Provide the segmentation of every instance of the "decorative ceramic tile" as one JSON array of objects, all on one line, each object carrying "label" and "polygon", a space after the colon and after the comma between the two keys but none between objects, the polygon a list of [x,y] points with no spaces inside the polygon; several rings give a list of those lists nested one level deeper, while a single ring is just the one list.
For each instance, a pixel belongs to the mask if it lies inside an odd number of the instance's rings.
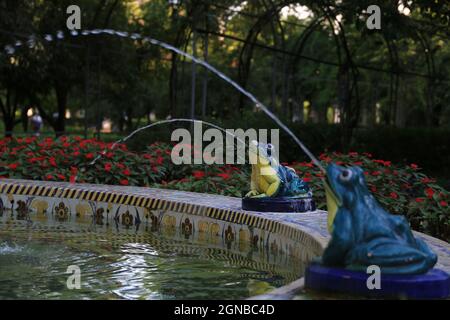
[{"label": "decorative ceramic tile", "polygon": [[[7,219],[25,220],[30,218],[29,210],[33,213],[32,220],[62,224],[71,222],[95,226],[97,231],[113,229],[118,232],[141,234],[146,232],[157,231],[165,235],[206,243],[211,246],[221,247],[240,254],[247,254],[270,263],[274,261],[279,262],[289,257],[304,261],[308,261],[321,254],[328,241],[329,237],[326,227],[326,212],[320,211],[305,213],[269,213],[242,211],[241,200],[237,198],[205,194],[147,188],[31,181],[5,179],[0,181],[0,211],[10,211],[12,207],[17,212],[14,218],[8,215]],[[418,233],[439,255],[438,267],[450,272],[450,244]]]}]

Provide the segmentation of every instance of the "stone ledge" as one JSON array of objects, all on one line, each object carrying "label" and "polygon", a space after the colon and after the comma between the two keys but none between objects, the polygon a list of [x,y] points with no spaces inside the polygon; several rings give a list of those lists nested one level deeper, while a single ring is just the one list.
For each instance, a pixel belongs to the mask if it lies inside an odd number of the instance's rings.
[{"label": "stone ledge", "polygon": [[[216,219],[260,227],[270,232],[279,233],[288,237],[292,237],[301,244],[309,247],[320,255],[330,239],[326,228],[327,212],[319,210],[306,213],[284,213],[256,212],[242,210],[240,198],[217,195],[162,189],[120,186],[85,184],[73,184],[61,182],[53,182],[22,180],[3,179],[0,183],[0,193],[11,194],[45,196],[117,203],[163,210],[170,210],[205,216]],[[450,244],[443,241],[415,231],[416,235],[428,243],[438,256],[438,262],[436,267],[450,273]],[[301,288],[303,282],[301,278],[288,285],[277,289],[261,297],[285,299]]]}]

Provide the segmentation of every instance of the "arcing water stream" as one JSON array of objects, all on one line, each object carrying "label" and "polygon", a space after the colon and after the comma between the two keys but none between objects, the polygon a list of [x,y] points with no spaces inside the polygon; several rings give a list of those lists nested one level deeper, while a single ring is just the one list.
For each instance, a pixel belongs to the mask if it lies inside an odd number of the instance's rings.
[{"label": "arcing water stream", "polygon": [[[318,160],[287,126],[262,103],[252,94],[241,87],[240,85],[206,62],[169,44],[162,41],[135,33],[129,33],[125,31],[118,31],[110,29],[96,29],[92,30],[88,30],[78,31],[74,30],[70,32],[70,35],[74,37],[81,35],[83,36],[105,34],[125,38],[129,38],[133,40],[139,40],[143,43],[149,43],[163,48],[176,53],[187,58],[195,63],[204,67],[217,76],[230,84],[240,92],[247,97],[259,108],[264,112],[281,128],[290,135],[297,144],[313,162],[317,166],[325,173],[325,170]],[[63,31],[58,31],[55,36],[51,34],[44,35],[43,39],[48,42],[61,40],[64,39],[65,35]],[[5,46],[5,51],[9,54],[14,54],[15,48],[23,45],[22,41],[16,41],[15,45],[9,45]],[[35,35],[31,35],[25,44],[33,48],[36,44],[37,38]],[[141,130],[151,127],[151,125],[138,129],[130,134],[125,140]],[[124,140],[120,139],[116,144]]]},{"label": "arcing water stream", "polygon": [[[123,143],[139,132],[150,128],[158,125],[171,123],[178,122],[186,122],[193,123],[198,122],[215,128],[223,132],[227,135],[229,135],[236,139],[246,147],[246,142],[241,139],[237,136],[228,131],[221,127],[206,121],[189,119],[181,118],[176,118],[174,119],[170,119],[158,121],[154,123],[141,127],[137,129],[132,132],[127,136],[113,143],[110,148],[113,150],[118,143]],[[98,155],[88,164],[93,165],[105,154],[107,150],[103,150],[105,151]]]}]

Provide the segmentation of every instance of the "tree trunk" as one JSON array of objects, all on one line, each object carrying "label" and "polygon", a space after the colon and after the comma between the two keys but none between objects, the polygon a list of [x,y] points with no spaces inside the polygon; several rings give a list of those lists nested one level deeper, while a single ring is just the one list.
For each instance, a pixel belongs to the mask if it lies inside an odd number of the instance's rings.
[{"label": "tree trunk", "polygon": [[18,100],[17,94],[12,96],[11,90],[8,88],[6,88],[6,98],[4,104],[3,101],[0,97],[0,108],[3,115],[4,128],[5,132],[5,137],[12,137],[14,127],[16,123],[15,118],[15,113],[17,109]]},{"label": "tree trunk", "polygon": [[178,56],[174,53],[172,53],[171,66],[169,85],[170,107],[170,116],[174,118],[176,117],[177,93],[176,91],[177,89],[177,65],[176,61]]},{"label": "tree trunk", "polygon": [[23,129],[25,133],[28,131],[28,117],[27,113],[29,109],[28,107],[22,107],[21,110],[21,120]]},{"label": "tree trunk", "polygon": [[351,101],[350,80],[349,69],[347,65],[343,65],[339,68],[338,75],[338,101],[341,117],[341,126],[342,130],[341,139],[341,147],[345,148],[349,145],[352,133],[352,129],[350,127],[350,119],[351,107],[350,105]]},{"label": "tree trunk", "polygon": [[12,137],[13,133],[13,129],[14,129],[15,122],[13,118],[14,117],[5,116],[4,114],[4,119],[5,133],[5,137]]},{"label": "tree trunk", "polygon": [[65,118],[66,108],[67,104],[68,92],[67,88],[61,87],[57,85],[55,88],[56,95],[57,101],[57,117],[55,120],[54,127],[55,133],[57,137],[61,136],[65,134]]}]

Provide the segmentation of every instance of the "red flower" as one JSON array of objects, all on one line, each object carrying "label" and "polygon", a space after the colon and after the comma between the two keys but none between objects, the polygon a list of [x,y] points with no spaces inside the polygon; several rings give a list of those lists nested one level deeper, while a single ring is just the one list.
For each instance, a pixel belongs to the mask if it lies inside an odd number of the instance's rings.
[{"label": "red flower", "polygon": [[373,176],[378,176],[382,173],[379,171],[374,171],[370,174]]},{"label": "red flower", "polygon": [[65,176],[61,174],[59,174],[57,175],[58,179],[65,181]]},{"label": "red flower", "polygon": [[120,184],[125,186],[129,185],[129,181],[126,179],[122,179],[121,181],[120,179]]},{"label": "red flower", "polygon": [[319,156],[319,159],[327,163],[331,162],[332,161],[331,156],[330,158],[327,154],[323,153]]},{"label": "red flower", "polygon": [[125,169],[125,171],[124,169],[122,173],[127,176],[129,176],[131,173],[129,169]]},{"label": "red flower", "polygon": [[18,163],[12,163],[7,166],[12,170],[16,170],[19,165]]},{"label": "red flower", "polygon": [[230,177],[231,176],[227,173],[219,173],[221,174],[217,174],[217,176],[221,177],[225,180],[228,180]]},{"label": "red flower", "polygon": [[399,197],[397,193],[393,192],[391,192],[390,195],[391,198],[394,199],[398,199],[398,197]]},{"label": "red flower", "polygon": [[27,144],[31,144],[35,139],[34,137],[28,137],[25,139],[25,143]]},{"label": "red flower", "polygon": [[312,179],[308,177],[304,177],[303,180],[305,182],[310,182],[311,180]]},{"label": "red flower", "polygon": [[56,161],[54,157],[50,157],[52,158],[49,158],[49,162],[51,166],[56,167],[57,166]]},{"label": "red flower", "polygon": [[46,175],[45,179],[48,180],[52,180],[55,178],[51,175],[49,174],[47,175]]},{"label": "red flower", "polygon": [[433,183],[434,181],[434,180],[427,177],[424,178],[423,179],[422,177],[421,182],[425,184],[429,183]]},{"label": "red flower", "polygon": [[110,159],[111,158],[113,157],[113,153],[111,152],[107,152],[106,155],[106,157]]},{"label": "red flower", "polygon": [[356,161],[358,162],[354,162],[353,165],[358,166],[360,166],[364,163],[361,161]]},{"label": "red flower", "polygon": [[414,200],[418,203],[420,203],[424,202],[424,198],[417,198]]},{"label": "red flower", "polygon": [[391,161],[377,160],[376,159],[372,161],[375,163],[382,164],[383,166],[387,166],[387,167],[391,166]]},{"label": "red flower", "polygon": [[89,153],[85,155],[86,159],[93,159],[94,158],[94,154],[93,153]]},{"label": "red flower", "polygon": [[75,183],[76,176],[75,175],[71,175],[70,178],[70,183]]},{"label": "red flower", "polygon": [[163,160],[164,160],[162,156],[158,156],[157,160],[157,164],[159,165],[163,164]]},{"label": "red flower", "polygon": [[124,169],[125,167],[126,166],[121,163],[119,163],[115,165],[117,166],[117,167],[121,169]]},{"label": "red flower", "polygon": [[199,179],[205,176],[205,172],[201,171],[193,171],[193,176],[197,179]]},{"label": "red flower", "polygon": [[112,167],[112,164],[110,163],[106,163],[104,166],[104,170],[108,172],[110,172]]},{"label": "red flower", "polygon": [[426,194],[428,198],[432,198],[435,192],[432,188],[429,188],[425,189],[425,194]]},{"label": "red flower", "polygon": [[411,168],[415,170],[416,170],[420,167],[418,165],[413,163],[413,164],[410,165]]},{"label": "red flower", "polygon": [[314,166],[313,163],[309,162],[303,162],[299,164],[300,166],[312,168]]},{"label": "red flower", "polygon": [[448,203],[447,202],[442,200],[441,202],[440,200],[440,205],[443,207],[447,207],[448,205]]},{"label": "red flower", "polygon": [[80,155],[80,152],[78,151],[74,151],[73,153],[73,157],[74,155],[75,157]]}]

